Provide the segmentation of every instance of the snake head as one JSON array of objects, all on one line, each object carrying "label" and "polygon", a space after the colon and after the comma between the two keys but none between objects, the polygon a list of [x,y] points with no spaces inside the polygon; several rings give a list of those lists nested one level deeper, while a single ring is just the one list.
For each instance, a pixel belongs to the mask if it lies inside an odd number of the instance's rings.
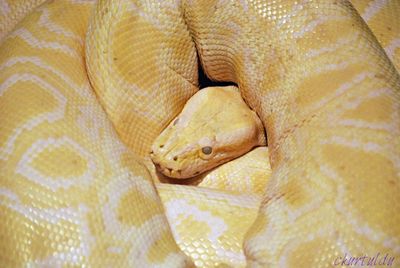
[{"label": "snake head", "polygon": [[187,102],[182,111],[163,131],[156,139],[152,146],[151,158],[157,169],[166,176],[174,178],[189,178],[212,169],[220,165],[244,154],[257,145],[265,145],[264,129],[260,120],[254,111],[249,108],[243,100],[238,89],[232,85],[227,87],[216,87],[204,88],[197,93]]}]

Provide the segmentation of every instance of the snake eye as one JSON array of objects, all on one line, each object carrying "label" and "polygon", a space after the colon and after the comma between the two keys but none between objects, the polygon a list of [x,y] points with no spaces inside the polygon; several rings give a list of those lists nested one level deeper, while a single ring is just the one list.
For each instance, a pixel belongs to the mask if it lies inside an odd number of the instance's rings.
[{"label": "snake eye", "polygon": [[206,147],[202,147],[202,152],[206,155],[210,155],[212,152],[212,147],[210,146],[204,146]]}]

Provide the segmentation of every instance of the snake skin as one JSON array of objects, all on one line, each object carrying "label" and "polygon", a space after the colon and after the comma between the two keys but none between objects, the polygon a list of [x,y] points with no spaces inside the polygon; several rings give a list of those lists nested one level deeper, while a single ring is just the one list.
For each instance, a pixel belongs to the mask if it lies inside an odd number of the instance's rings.
[{"label": "snake skin", "polygon": [[[400,259],[400,126],[399,25],[400,3],[396,1],[352,1],[353,5],[343,0],[320,0],[162,1],[105,0],[97,2],[88,0],[26,1],[0,1],[0,267],[65,267],[78,266],[109,267],[224,267],[332,267],[342,256],[374,256],[378,253]],[[198,60],[211,80],[236,82],[245,101],[259,116],[268,134],[269,156],[272,172],[265,189],[258,194],[153,183],[145,164],[152,142],[198,89]]]}]

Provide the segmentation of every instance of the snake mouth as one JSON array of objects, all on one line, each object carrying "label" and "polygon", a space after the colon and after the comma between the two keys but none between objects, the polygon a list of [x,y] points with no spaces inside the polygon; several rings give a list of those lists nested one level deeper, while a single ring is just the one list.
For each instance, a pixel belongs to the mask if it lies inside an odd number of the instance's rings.
[{"label": "snake mouth", "polygon": [[150,151],[150,158],[154,165],[157,171],[164,175],[165,176],[176,179],[187,179],[192,177],[196,175],[194,174],[190,174],[191,170],[186,168],[182,169],[182,165],[178,164],[177,159],[178,161],[178,156],[176,156],[172,157],[170,161],[163,161],[169,157],[161,154],[160,155],[156,148]]},{"label": "snake mouth", "polygon": [[[175,170],[171,168],[166,167],[162,167],[158,165],[158,170],[166,176],[177,179],[186,179],[186,177],[182,177],[182,171],[180,170]],[[157,166],[156,167],[157,169]]]},{"label": "snake mouth", "polygon": [[152,159],[152,161],[154,165],[158,172],[160,172],[164,175],[171,178],[180,179],[185,179],[189,177],[183,177],[184,175],[182,170],[180,169],[174,169],[169,167],[163,166],[159,163],[156,161]]}]

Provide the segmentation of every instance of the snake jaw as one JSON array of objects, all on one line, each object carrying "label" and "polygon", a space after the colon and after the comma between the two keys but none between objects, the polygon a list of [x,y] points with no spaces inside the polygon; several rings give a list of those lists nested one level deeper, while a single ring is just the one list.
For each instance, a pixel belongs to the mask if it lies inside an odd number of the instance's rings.
[{"label": "snake jaw", "polygon": [[191,162],[195,163],[197,156],[194,156],[194,151],[196,151],[196,146],[187,146],[181,147],[179,142],[175,142],[176,138],[175,131],[175,126],[171,123],[160,135],[154,142],[152,148],[150,155],[150,157],[154,164],[157,170],[166,176],[174,178],[188,178],[193,176],[191,168]]},{"label": "snake jaw", "polygon": [[[151,154],[150,152],[150,157],[158,171],[166,176],[179,179],[184,179],[193,177],[201,173],[214,167],[210,163],[215,156],[219,154],[216,144],[216,138],[203,138],[198,141],[189,141],[181,137],[175,140],[176,136],[174,132],[174,127],[170,125],[156,140],[153,144]],[[207,149],[203,148],[211,148],[211,152],[207,154]],[[170,141],[174,139],[174,143]],[[206,153],[202,151],[206,149]]]},{"label": "snake jaw", "polygon": [[183,161],[179,163],[176,163],[176,160],[171,160],[169,157],[167,161],[165,158],[161,159],[157,156],[153,155],[151,158],[157,170],[166,176],[173,178],[179,179],[183,179],[192,177],[196,175],[196,170],[191,169],[192,165],[188,164],[188,161]]}]

